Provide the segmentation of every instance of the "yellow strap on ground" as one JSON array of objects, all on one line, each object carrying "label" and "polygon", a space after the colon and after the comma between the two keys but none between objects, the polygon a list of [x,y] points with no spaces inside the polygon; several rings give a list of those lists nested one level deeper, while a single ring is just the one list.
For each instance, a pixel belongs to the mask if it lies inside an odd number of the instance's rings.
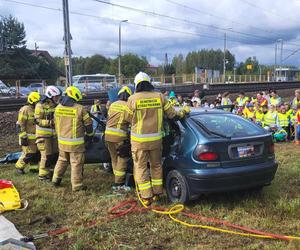
[{"label": "yellow strap on ground", "polygon": [[[272,236],[256,234],[249,233],[245,233],[231,230],[219,228],[217,227],[209,226],[198,224],[194,224],[186,222],[174,217],[173,215],[181,213],[184,209],[185,208],[183,204],[178,204],[173,206],[166,211],[162,211],[153,209],[151,209],[152,212],[169,216],[169,218],[175,222],[188,227],[195,228],[200,228],[224,233],[236,235],[244,237],[250,237],[264,239],[279,239],[277,238]],[[136,191],[138,198],[141,203],[145,208],[149,208],[143,201],[140,196],[138,188],[138,186],[136,183]],[[300,242],[300,237],[294,236],[287,236],[283,235],[288,239],[295,240],[299,240]]]}]

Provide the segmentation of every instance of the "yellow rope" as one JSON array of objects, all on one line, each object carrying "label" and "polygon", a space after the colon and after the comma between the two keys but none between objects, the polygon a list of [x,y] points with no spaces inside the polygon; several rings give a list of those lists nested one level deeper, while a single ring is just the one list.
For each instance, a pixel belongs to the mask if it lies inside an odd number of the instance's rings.
[{"label": "yellow rope", "polygon": [[[279,239],[277,238],[272,236],[256,234],[248,233],[244,233],[231,230],[223,229],[211,226],[209,226],[198,224],[194,224],[186,222],[174,217],[173,215],[178,214],[183,211],[185,207],[184,206],[183,204],[178,204],[173,206],[166,211],[162,211],[154,209],[150,209],[155,213],[166,215],[168,215],[171,220],[182,225],[193,228],[199,228],[211,230],[229,234],[237,235],[245,237],[250,237],[264,239]],[[139,193],[138,186],[136,183],[136,191],[138,198],[141,203],[145,208],[149,208],[144,202],[141,198]],[[294,236],[288,236],[282,235],[288,239],[295,240],[300,240],[300,237]]]}]

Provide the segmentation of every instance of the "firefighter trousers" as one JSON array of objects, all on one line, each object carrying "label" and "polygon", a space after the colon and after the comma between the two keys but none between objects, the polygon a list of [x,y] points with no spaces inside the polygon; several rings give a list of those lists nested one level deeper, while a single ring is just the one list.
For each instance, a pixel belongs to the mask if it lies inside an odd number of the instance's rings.
[{"label": "firefighter trousers", "polygon": [[[38,170],[37,161],[36,157],[37,158],[36,154],[38,154],[38,151],[37,146],[35,143],[35,141],[29,141],[29,145],[27,146],[22,146],[22,153],[20,157],[16,163],[15,167],[18,169],[25,169],[26,166],[29,166],[30,170]],[[33,160],[34,162],[31,161]]]},{"label": "firefighter trousers", "polygon": [[47,176],[51,175],[51,171],[52,172],[56,162],[58,154],[58,142],[56,137],[48,137],[46,138],[41,138],[37,139],[37,145],[39,152],[40,150],[41,157],[39,167],[39,176],[44,177],[42,176]]},{"label": "firefighter trousers", "polygon": [[72,191],[76,191],[80,190],[83,186],[83,170],[85,157],[84,152],[69,152],[59,151],[59,157],[55,167],[54,170],[52,182],[56,182],[63,177],[63,176],[66,171],[69,164],[71,165],[71,177]]},{"label": "firefighter trousers", "polygon": [[[134,163],[134,175],[135,181],[138,186],[141,197],[146,199],[150,198],[154,195],[158,195],[162,194],[163,190],[163,175],[161,161],[161,155],[162,151],[161,148],[151,150],[133,150],[132,155]],[[147,164],[148,162],[150,162],[150,173]]]},{"label": "firefighter trousers", "polygon": [[119,147],[119,146],[123,145],[123,142],[110,142],[106,141],[106,144],[110,154],[112,165],[113,171],[115,178],[115,183],[117,184],[121,184],[125,183],[126,172],[127,168],[127,164],[128,158],[123,158],[119,156],[118,157],[117,151]]}]

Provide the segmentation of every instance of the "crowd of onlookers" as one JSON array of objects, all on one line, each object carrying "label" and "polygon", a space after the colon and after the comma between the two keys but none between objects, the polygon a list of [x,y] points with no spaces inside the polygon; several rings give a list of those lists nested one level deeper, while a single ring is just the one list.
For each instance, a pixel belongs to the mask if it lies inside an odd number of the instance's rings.
[{"label": "crowd of onlookers", "polygon": [[167,91],[163,94],[172,102],[174,106],[190,106],[196,108],[214,108],[218,107],[241,116],[254,122],[273,133],[273,136],[276,141],[286,141],[295,139],[296,143],[300,145],[300,89],[295,91],[295,97],[289,101],[285,101],[278,95],[276,90],[272,89],[267,92],[258,92],[253,96],[246,96],[244,92],[240,92],[237,98],[233,100],[230,92],[225,92],[222,94],[218,94],[216,98],[210,103],[199,90],[195,90],[193,96],[184,98],[180,95],[176,96],[173,91]]}]

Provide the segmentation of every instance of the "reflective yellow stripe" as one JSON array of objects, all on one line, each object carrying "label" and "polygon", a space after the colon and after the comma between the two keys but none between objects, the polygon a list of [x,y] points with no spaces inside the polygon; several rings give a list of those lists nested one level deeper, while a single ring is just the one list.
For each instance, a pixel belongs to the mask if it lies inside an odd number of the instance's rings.
[{"label": "reflective yellow stripe", "polygon": [[140,134],[141,134],[142,126],[142,118],[141,111],[139,110],[137,110],[137,133]]},{"label": "reflective yellow stripe", "polygon": [[113,170],[114,175],[120,177],[121,177],[125,176],[126,172],[123,171]]},{"label": "reflective yellow stripe", "polygon": [[114,135],[122,137],[126,137],[128,135],[124,135],[123,133],[112,131],[105,131],[105,135]]},{"label": "reflective yellow stripe", "polygon": [[27,135],[27,133],[25,132],[21,132],[23,133],[19,133],[19,137],[22,137]]},{"label": "reflective yellow stripe", "polygon": [[121,113],[120,118],[117,124],[117,128],[120,129],[124,119],[124,113]]},{"label": "reflective yellow stripe", "polygon": [[151,182],[152,182],[152,186],[159,186],[163,185],[163,180],[161,179],[152,179]]},{"label": "reflective yellow stripe", "polygon": [[157,110],[158,112],[157,116],[158,114],[158,124],[157,131],[161,131],[162,127],[162,121],[163,117],[162,119],[163,113],[162,109],[159,109]]},{"label": "reflective yellow stripe", "polygon": [[85,114],[87,115],[84,115],[83,120],[85,121],[86,120],[90,117],[89,114]]},{"label": "reflective yellow stripe", "polygon": [[167,110],[173,105],[169,102],[167,102],[166,105],[165,104],[163,108],[165,112]]},{"label": "reflective yellow stripe", "polygon": [[54,130],[50,128],[45,128],[37,126],[36,127],[36,134],[45,135],[53,135]]},{"label": "reflective yellow stripe", "polygon": [[73,118],[72,121],[72,137],[75,138],[76,138],[77,134],[76,136],[77,133],[76,131],[77,129],[76,130],[77,125],[76,127],[77,123],[76,118]]},{"label": "reflective yellow stripe", "polygon": [[34,134],[27,134],[28,138],[29,139],[33,140],[36,139],[36,135]]},{"label": "reflective yellow stripe", "polygon": [[138,186],[139,190],[144,191],[142,190],[146,190],[151,188],[151,184],[150,181],[142,184],[138,184]]},{"label": "reflective yellow stripe", "polygon": [[163,136],[162,133],[157,133],[157,135],[151,134],[151,136],[148,135],[150,134],[139,135],[132,133],[131,134],[131,139],[132,141],[141,142],[147,142],[156,141],[162,139]]},{"label": "reflective yellow stripe", "polygon": [[67,145],[80,145],[84,144],[84,139],[83,137],[77,138],[68,138],[58,137],[58,141],[60,144]]},{"label": "reflective yellow stripe", "polygon": [[94,134],[94,132],[90,132],[92,133],[86,133],[87,136],[93,136]]},{"label": "reflective yellow stripe", "polygon": [[116,128],[114,128],[106,127],[105,134],[115,135],[123,137],[126,137],[127,136],[127,132],[123,130]]}]

